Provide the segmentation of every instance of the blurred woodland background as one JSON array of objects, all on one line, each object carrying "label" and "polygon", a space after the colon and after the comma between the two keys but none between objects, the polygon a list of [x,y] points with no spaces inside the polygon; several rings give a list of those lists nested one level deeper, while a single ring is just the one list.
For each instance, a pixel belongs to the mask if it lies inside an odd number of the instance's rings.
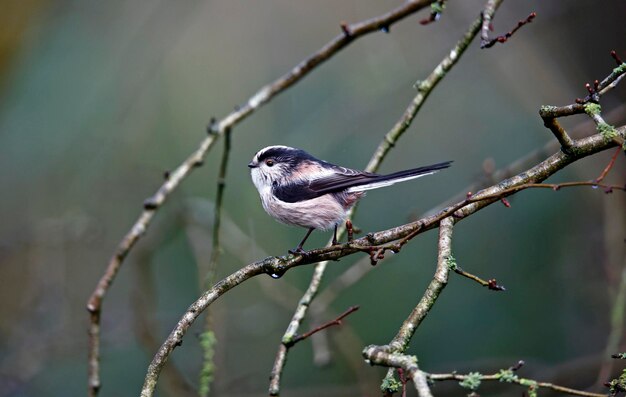
[{"label": "blurred woodland background", "polygon": [[[173,169],[197,147],[211,117],[222,116],[340,33],[340,21],[355,22],[385,13],[403,2],[364,0],[320,1],[92,1],[2,0],[0,23],[0,396],[69,396],[86,394],[87,316],[85,303],[118,243],[140,213],[143,201],[161,185],[164,171]],[[626,195],[581,187],[558,191],[524,191],[509,199],[513,207],[493,205],[455,227],[454,256],[464,269],[499,281],[508,291],[497,294],[455,275],[408,349],[430,371],[495,371],[525,359],[524,375],[584,389],[596,384],[611,329],[611,311],[625,261]],[[397,226],[461,193],[464,188],[555,139],[537,114],[541,105],[566,105],[587,94],[583,83],[606,77],[615,66],[610,50],[626,57],[626,1],[578,1],[505,1],[494,18],[495,33],[504,33],[534,10],[538,17],[505,43],[482,51],[476,39],[458,64],[434,92],[381,169],[382,173],[453,159],[453,167],[432,177],[367,194],[354,223],[365,233]],[[484,0],[449,1],[440,21],[424,26],[418,22],[429,15],[427,9],[392,26],[389,33],[378,32],[361,38],[235,128],[224,202],[223,254],[217,269],[218,279],[266,255],[282,255],[299,241],[304,231],[279,224],[264,213],[245,166],[258,149],[276,143],[302,148],[325,160],[362,169],[383,136],[401,115],[415,92],[412,84],[428,75],[484,7]],[[221,141],[206,160],[175,192],[125,263],[104,304],[102,319],[102,396],[136,395],[141,387],[149,360],[186,308],[202,292],[211,246],[211,225]],[[328,310],[313,315],[316,322],[328,321],[351,305],[362,306],[341,325],[325,331],[333,359],[313,361],[316,342],[306,341],[292,348],[283,378],[283,396],[378,395],[384,369],[367,366],[360,355],[364,345],[388,341],[420,297],[433,272],[436,259],[436,231],[413,240],[399,255],[388,257],[362,279],[330,299]],[[271,366],[282,335],[314,268],[308,265],[291,271],[277,281],[262,275],[231,291],[210,308],[217,340],[211,396],[265,395]],[[195,395],[202,358],[198,337],[203,321],[193,327],[167,367],[158,395]],[[611,157],[612,151],[585,158],[550,179],[552,183],[596,178]],[[610,124],[624,125],[626,88],[623,84],[602,98],[603,113]],[[587,116],[564,119],[562,124],[586,136],[596,132]],[[353,255],[329,266],[325,286],[364,255]],[[625,183],[626,159],[621,155],[607,181]],[[307,247],[322,246],[331,235],[315,232]],[[437,386],[456,395],[465,391],[452,384]],[[492,393],[520,393],[524,390],[510,385]]]}]

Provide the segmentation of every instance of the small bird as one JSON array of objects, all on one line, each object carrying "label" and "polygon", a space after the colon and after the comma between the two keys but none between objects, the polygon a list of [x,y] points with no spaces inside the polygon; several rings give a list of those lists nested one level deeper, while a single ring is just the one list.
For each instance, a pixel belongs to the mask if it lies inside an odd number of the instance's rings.
[{"label": "small bird", "polygon": [[369,190],[383,187],[435,173],[450,166],[451,161],[444,162],[383,175],[341,167],[316,158],[303,150],[285,146],[269,146],[257,152],[248,166],[251,170],[252,180],[259,193],[263,207],[268,214],[280,222],[309,229],[300,243],[291,253],[303,253],[302,247],[314,229],[327,230],[334,227],[333,245],[337,244],[337,226],[345,220],[348,210]]}]

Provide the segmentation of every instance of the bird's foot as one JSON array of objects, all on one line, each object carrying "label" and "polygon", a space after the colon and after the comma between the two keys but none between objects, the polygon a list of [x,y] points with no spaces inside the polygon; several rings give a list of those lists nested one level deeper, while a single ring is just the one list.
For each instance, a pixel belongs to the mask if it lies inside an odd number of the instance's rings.
[{"label": "bird's foot", "polygon": [[294,249],[289,249],[288,252],[293,255],[305,255],[306,253],[306,251],[302,249],[303,248],[299,246]]}]

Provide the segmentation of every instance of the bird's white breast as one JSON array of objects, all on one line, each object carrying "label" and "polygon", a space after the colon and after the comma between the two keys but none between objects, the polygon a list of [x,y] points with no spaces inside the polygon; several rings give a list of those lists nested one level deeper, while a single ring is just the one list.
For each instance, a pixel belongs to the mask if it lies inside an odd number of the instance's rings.
[{"label": "bird's white breast", "polygon": [[269,192],[260,192],[262,204],[267,213],[282,223],[304,227],[324,230],[332,228],[337,224],[342,222],[346,216],[346,211],[332,195],[325,195],[313,199],[292,203],[288,203],[277,199],[272,193],[270,188]]}]

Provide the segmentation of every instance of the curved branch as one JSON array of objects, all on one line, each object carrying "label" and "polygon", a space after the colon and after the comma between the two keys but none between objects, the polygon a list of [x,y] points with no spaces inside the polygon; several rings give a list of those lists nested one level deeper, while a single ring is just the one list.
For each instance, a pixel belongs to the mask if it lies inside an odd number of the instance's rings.
[{"label": "curved branch", "polygon": [[[569,155],[559,151],[528,170],[481,191],[472,196],[433,215],[410,223],[374,233],[370,233],[364,237],[342,244],[309,251],[302,255],[291,255],[280,257],[271,257],[248,265],[219,282],[191,305],[165,341],[153,359],[148,369],[141,395],[143,397],[152,396],[160,372],[172,351],[180,344],[185,333],[202,311],[223,294],[248,279],[263,273],[281,275],[291,268],[327,260],[333,260],[359,252],[368,252],[374,249],[380,249],[382,245],[412,238],[439,225],[441,220],[453,215],[457,222],[500,199],[502,193],[517,186],[532,183],[538,183],[575,161],[615,146],[615,142],[606,140],[600,133],[574,142],[574,154]],[[626,134],[626,125],[616,129],[622,139]]]}]

